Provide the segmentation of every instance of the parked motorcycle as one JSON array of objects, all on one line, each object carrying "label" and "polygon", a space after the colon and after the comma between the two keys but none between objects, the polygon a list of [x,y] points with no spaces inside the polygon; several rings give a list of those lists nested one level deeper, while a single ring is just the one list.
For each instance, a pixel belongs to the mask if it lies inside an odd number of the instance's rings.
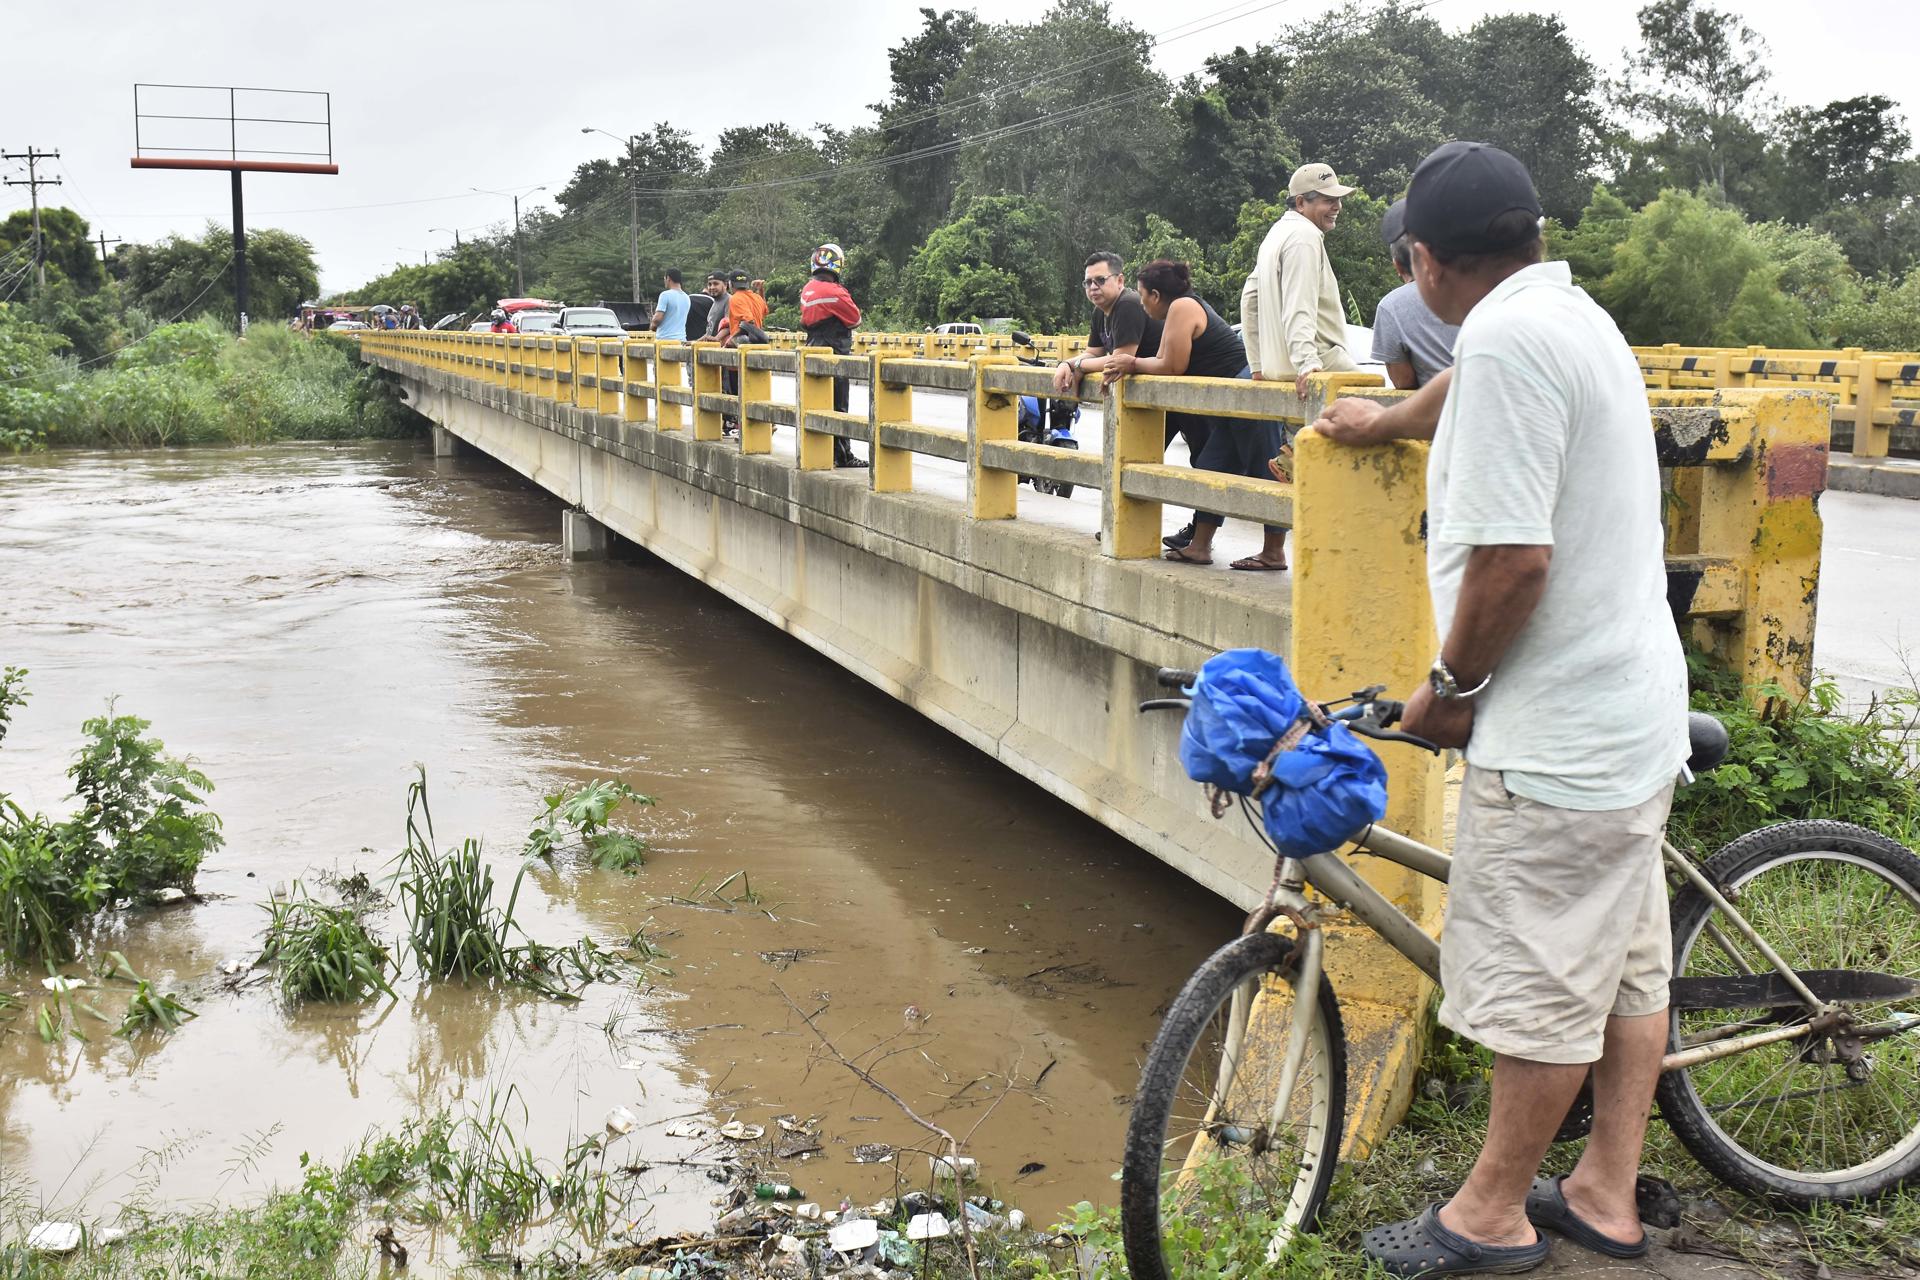
[{"label": "parked motorcycle", "polygon": [[[1020,396],[1018,406],[1018,439],[1027,443],[1038,443],[1059,448],[1078,450],[1080,446],[1073,434],[1073,426],[1080,419],[1081,405],[1076,397],[1050,397],[1043,402],[1039,396]],[[1039,358],[1031,335],[1016,330],[1011,336],[1015,344],[1026,348],[1027,354],[1015,354],[1018,362],[1035,367],[1046,367],[1046,362]],[[1070,498],[1074,484],[1021,475],[1021,483],[1031,482],[1039,492]]]}]

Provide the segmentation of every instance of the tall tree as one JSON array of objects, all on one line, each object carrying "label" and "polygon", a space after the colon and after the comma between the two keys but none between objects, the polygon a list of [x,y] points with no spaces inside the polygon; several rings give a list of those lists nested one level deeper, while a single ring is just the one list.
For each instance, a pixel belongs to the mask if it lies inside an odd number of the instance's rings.
[{"label": "tall tree", "polygon": [[1522,13],[1484,18],[1458,39],[1457,58],[1460,69],[1451,134],[1497,144],[1526,163],[1546,214],[1564,221],[1576,218],[1591,191],[1604,128],[1602,109],[1596,96],[1598,77],[1594,64],[1571,40],[1561,19],[1555,15]]},{"label": "tall tree", "polygon": [[[73,210],[63,207],[49,207],[41,209],[40,220],[44,259],[50,281],[65,280],[82,292],[90,292],[105,283],[106,278],[96,248],[88,239],[90,228],[88,222]],[[33,238],[33,222],[30,210],[14,210],[0,221],[0,259],[29,244]],[[10,277],[17,265],[10,263],[0,277]],[[31,262],[30,249],[20,260]]]},{"label": "tall tree", "polygon": [[957,136],[953,114],[948,108],[947,85],[961,68],[983,28],[971,11],[922,9],[923,28],[888,51],[892,91],[886,102],[875,105],[880,133],[879,156],[902,161],[884,170],[890,196],[879,248],[892,263],[902,264],[927,233],[947,218],[957,177],[957,156],[950,149]]},{"label": "tall tree", "polygon": [[1242,48],[1207,59],[1210,83],[1191,76],[1183,82],[1172,106],[1177,132],[1172,170],[1180,179],[1163,181],[1160,210],[1173,224],[1211,244],[1232,238],[1236,210],[1250,199],[1267,199],[1283,189],[1292,168],[1298,164],[1299,145],[1282,127],[1278,92],[1285,79],[1286,57],[1270,45],[1250,52]]},{"label": "tall tree", "polygon": [[1051,327],[1064,319],[1056,280],[1065,230],[1056,210],[1043,201],[1024,195],[974,197],[960,216],[931,233],[909,263],[903,281],[903,298],[912,317],[926,324],[1007,316],[1033,327]]},{"label": "tall tree", "polygon": [[1869,95],[1831,102],[1819,109],[1795,108],[1785,112],[1782,121],[1790,188],[1786,195],[1790,216],[1804,221],[1836,201],[1863,202],[1892,195],[1899,183],[1901,166],[1909,159],[1913,140],[1892,100],[1882,95]]},{"label": "tall tree", "polygon": [[1728,193],[1730,166],[1751,151],[1772,106],[1765,92],[1771,54],[1765,41],[1736,15],[1692,0],[1656,0],[1637,11],[1641,46],[1630,55],[1620,103],[1635,116],[1655,126],[1675,177],[1687,185],[1706,185]]}]

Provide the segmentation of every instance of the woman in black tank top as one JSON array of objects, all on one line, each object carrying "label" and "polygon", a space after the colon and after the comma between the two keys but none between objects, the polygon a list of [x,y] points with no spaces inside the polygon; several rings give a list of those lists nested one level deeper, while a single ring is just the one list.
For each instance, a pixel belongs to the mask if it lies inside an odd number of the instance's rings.
[{"label": "woman in black tank top", "polygon": [[[1234,378],[1248,377],[1248,363],[1240,336],[1202,299],[1193,293],[1187,264],[1163,259],[1148,264],[1137,276],[1137,287],[1145,310],[1164,324],[1159,352],[1152,358],[1109,356],[1105,372],[1107,379],[1136,374]],[[1204,443],[1191,460],[1195,468],[1270,480],[1265,461],[1278,453],[1284,437],[1278,423],[1220,416],[1167,414],[1170,429],[1177,418],[1196,435],[1204,433]],[[1168,550],[1166,559],[1195,564],[1212,563],[1212,542],[1224,518],[1214,513],[1195,512],[1191,542]],[[1286,569],[1284,527],[1267,526],[1261,553],[1234,561],[1232,568],[1246,570]]]}]

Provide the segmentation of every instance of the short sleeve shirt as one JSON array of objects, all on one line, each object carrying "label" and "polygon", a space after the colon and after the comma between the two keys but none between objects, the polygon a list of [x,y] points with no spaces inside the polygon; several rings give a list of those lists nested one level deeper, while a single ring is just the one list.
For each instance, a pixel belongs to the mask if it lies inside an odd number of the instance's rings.
[{"label": "short sleeve shirt", "polygon": [[1135,290],[1128,288],[1123,290],[1111,313],[1095,311],[1087,345],[1111,353],[1119,348],[1138,343],[1136,355],[1143,358],[1157,355],[1163,323],[1148,316]]},{"label": "short sleeve shirt", "polygon": [[686,293],[677,289],[663,289],[656,300],[655,311],[662,314],[662,319],[655,332],[658,338],[672,340],[684,340],[690,303]]},{"label": "short sleeve shirt", "polygon": [[1377,306],[1373,328],[1372,359],[1382,363],[1408,363],[1415,369],[1415,386],[1423,386],[1454,363],[1453,351],[1460,327],[1443,323],[1424,303],[1415,284],[1410,282],[1387,294]]},{"label": "short sleeve shirt", "polygon": [[1450,631],[1469,557],[1479,545],[1548,546],[1551,557],[1544,593],[1480,695],[1465,757],[1473,767],[1501,772],[1507,790],[1540,803],[1573,810],[1613,810],[1640,805],[1672,781],[1687,753],[1685,660],[1666,598],[1661,488],[1647,398],[1636,360],[1611,318],[1573,280],[1564,261],[1533,265],[1507,278],[1474,308],[1461,327],[1456,365],[1428,461],[1429,585],[1440,637]]}]

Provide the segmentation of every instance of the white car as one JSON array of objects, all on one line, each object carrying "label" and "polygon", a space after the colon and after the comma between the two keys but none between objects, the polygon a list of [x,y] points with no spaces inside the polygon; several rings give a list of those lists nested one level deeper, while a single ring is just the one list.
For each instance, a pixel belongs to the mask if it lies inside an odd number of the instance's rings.
[{"label": "white car", "polygon": [[567,307],[560,312],[554,328],[557,334],[572,337],[622,337],[626,334],[613,310],[605,307]]},{"label": "white car", "polygon": [[488,333],[492,332],[492,322],[485,320],[479,320],[468,325],[466,331],[470,333]]},{"label": "white car", "polygon": [[[1384,381],[1388,381],[1384,363],[1372,360],[1373,332],[1370,327],[1347,323],[1347,353],[1355,362],[1360,372],[1375,374]],[[1231,326],[1237,336],[1242,334],[1242,325],[1238,321]]]}]

